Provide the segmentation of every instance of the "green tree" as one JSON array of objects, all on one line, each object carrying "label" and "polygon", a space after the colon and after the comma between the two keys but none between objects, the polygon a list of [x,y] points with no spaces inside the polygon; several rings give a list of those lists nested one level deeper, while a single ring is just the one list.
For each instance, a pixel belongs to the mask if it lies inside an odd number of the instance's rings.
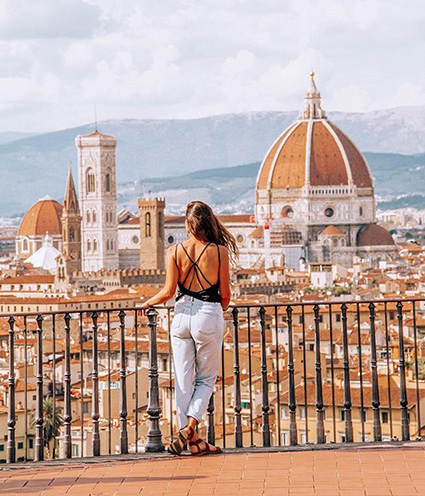
[{"label": "green tree", "polygon": [[[60,409],[58,408],[54,409],[53,397],[46,397],[43,401],[43,426],[44,446],[48,448],[49,454],[51,451],[50,446],[52,440],[57,438],[59,434],[61,426],[63,425],[63,419],[60,413]],[[35,412],[34,410],[31,422],[31,426],[34,427],[35,425]]]}]

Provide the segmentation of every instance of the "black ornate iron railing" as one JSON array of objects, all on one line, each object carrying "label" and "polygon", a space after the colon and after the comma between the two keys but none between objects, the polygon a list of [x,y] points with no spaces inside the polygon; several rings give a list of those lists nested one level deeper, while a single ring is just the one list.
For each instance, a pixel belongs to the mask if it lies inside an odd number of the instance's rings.
[{"label": "black ornate iron railing", "polygon": [[[234,306],[227,312],[220,373],[203,422],[198,428],[209,442],[226,447],[280,446],[312,443],[343,443],[422,439],[421,407],[425,399],[425,299],[395,299],[382,301],[336,301]],[[147,310],[146,317],[136,308],[37,314],[18,314],[0,316],[0,346],[5,359],[0,368],[0,427],[0,459],[9,463],[26,460],[40,461],[46,459],[162,451],[177,430],[170,340],[171,306]]]}]

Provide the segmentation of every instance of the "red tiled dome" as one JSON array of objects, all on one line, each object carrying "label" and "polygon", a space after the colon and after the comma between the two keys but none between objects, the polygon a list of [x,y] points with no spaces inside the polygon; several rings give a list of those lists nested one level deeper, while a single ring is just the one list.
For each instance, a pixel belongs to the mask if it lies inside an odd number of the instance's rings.
[{"label": "red tiled dome", "polygon": [[18,236],[43,236],[47,233],[51,235],[60,235],[62,231],[61,217],[62,213],[62,205],[55,200],[48,198],[40,200],[31,207],[25,215],[21,222],[18,233]]},{"label": "red tiled dome", "polygon": [[382,227],[377,224],[373,224],[373,223],[366,226],[358,233],[357,240],[357,246],[361,247],[366,246],[394,246],[394,241],[392,237],[388,231]]},{"label": "red tiled dome", "polygon": [[365,158],[348,137],[332,123],[324,119],[316,120],[299,120],[288,128],[276,141],[264,159],[257,180],[257,189],[269,189],[302,188],[307,182],[312,186],[334,186],[354,184],[359,187],[373,187],[373,182]]},{"label": "red tiled dome", "polygon": [[300,119],[287,128],[278,138],[265,156],[257,178],[257,190],[284,189],[301,188],[305,186],[342,186],[373,187],[373,181],[365,158],[349,138],[337,127],[326,118],[326,114],[321,107],[321,96],[315,84],[312,72],[310,89],[305,95],[305,108]]}]

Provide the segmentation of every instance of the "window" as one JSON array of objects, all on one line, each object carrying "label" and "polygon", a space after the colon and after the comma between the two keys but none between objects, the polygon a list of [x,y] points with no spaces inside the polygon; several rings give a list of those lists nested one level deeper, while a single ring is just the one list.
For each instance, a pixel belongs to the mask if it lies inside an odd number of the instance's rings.
[{"label": "window", "polygon": [[28,245],[28,241],[27,239],[23,239],[23,251],[28,251],[29,249]]},{"label": "window", "polygon": [[304,406],[300,406],[299,408],[300,418],[301,420],[305,420],[306,416],[306,408]]},{"label": "window", "polygon": [[97,239],[94,239],[93,242],[93,253],[96,253],[97,251],[98,246]]},{"label": "window", "polygon": [[86,192],[89,193],[94,193],[95,191],[95,176],[93,170],[90,168],[89,168],[86,173]]},{"label": "window", "polygon": [[381,411],[381,416],[383,425],[384,424],[388,424],[389,422],[389,412],[387,411]]},{"label": "window", "polygon": [[145,215],[145,237],[151,237],[151,213],[149,212],[148,211]]},{"label": "window", "polygon": [[281,407],[281,419],[283,420],[288,418],[288,413],[287,408],[288,407],[285,406]]},{"label": "window", "polygon": [[91,222],[91,215],[89,210],[87,210],[86,215],[86,220],[89,225]]},{"label": "window", "polygon": [[75,232],[74,228],[71,227],[69,233],[69,241],[72,242],[75,240]]},{"label": "window", "polygon": [[340,409],[339,411],[339,415],[340,421],[345,421],[345,411],[344,409]]},{"label": "window", "polygon": [[294,216],[294,211],[291,206],[286,206],[282,209],[281,216],[284,218],[293,218]]},{"label": "window", "polygon": [[87,252],[90,253],[91,251],[91,241],[89,238],[87,241]]},{"label": "window", "polygon": [[324,215],[328,218],[332,218],[334,216],[334,212],[333,208],[329,207],[327,207],[324,212]]},{"label": "window", "polygon": [[93,210],[92,215],[92,220],[93,224],[95,224],[97,220],[97,215],[95,210]]},{"label": "window", "polygon": [[341,315],[342,314],[338,313],[336,315],[336,322],[341,322]]},{"label": "window", "polygon": [[361,205],[359,208],[359,213],[360,217],[363,216],[363,208]]},{"label": "window", "polygon": [[135,234],[132,238],[132,243],[136,245],[138,245],[140,241],[139,237],[136,235]]},{"label": "window", "polygon": [[24,447],[24,443],[22,442],[18,442],[17,447],[19,449],[23,449]]},{"label": "window", "polygon": [[111,174],[108,172],[105,177],[105,186],[106,192],[111,192]]},{"label": "window", "polygon": [[173,235],[169,235],[167,239],[167,240],[169,244],[173,244],[175,241],[175,239]]},{"label": "window", "polygon": [[3,452],[4,450],[4,444],[0,444],[0,452]]},{"label": "window", "polygon": [[236,236],[238,237],[236,238],[238,243],[242,244],[244,241],[244,236],[240,234]]},{"label": "window", "polygon": [[33,449],[34,445],[34,441],[31,437],[29,440],[29,448],[32,449]]},{"label": "window", "polygon": [[160,238],[162,238],[162,233],[163,217],[162,212],[159,212],[158,215],[158,227],[159,233],[158,233]]},{"label": "window", "polygon": [[88,414],[89,412],[89,404],[88,402],[84,402],[83,405],[83,414]]}]

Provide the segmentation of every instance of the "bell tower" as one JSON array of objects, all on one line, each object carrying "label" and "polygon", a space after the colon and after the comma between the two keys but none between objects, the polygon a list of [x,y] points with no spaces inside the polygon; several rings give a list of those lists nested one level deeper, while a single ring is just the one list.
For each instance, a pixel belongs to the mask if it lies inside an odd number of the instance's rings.
[{"label": "bell tower", "polygon": [[62,250],[67,266],[68,273],[81,271],[81,219],[77,195],[70,165],[69,169],[62,211],[62,233],[63,245]]},{"label": "bell tower", "polygon": [[115,150],[117,141],[115,137],[100,133],[96,130],[92,134],[77,136],[76,141],[78,152],[79,182],[80,200],[82,220],[82,272],[97,271],[102,269],[111,270],[118,270],[118,258],[117,203]]},{"label": "bell tower", "polygon": [[165,202],[165,198],[138,198],[138,204],[140,215],[140,269],[152,269],[165,270],[165,244],[164,240],[165,236],[164,220]]}]

